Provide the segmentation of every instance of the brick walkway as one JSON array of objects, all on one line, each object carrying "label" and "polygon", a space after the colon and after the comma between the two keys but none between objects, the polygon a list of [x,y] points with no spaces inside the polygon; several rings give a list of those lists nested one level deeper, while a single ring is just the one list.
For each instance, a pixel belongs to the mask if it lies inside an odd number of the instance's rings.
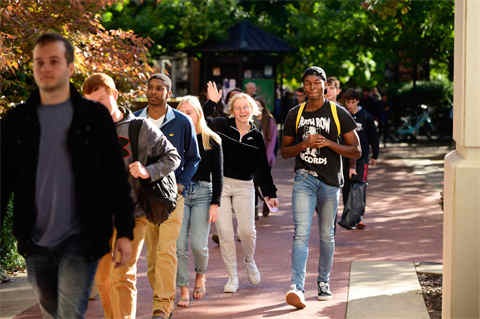
[{"label": "brick walkway", "polygon": [[[239,262],[240,288],[236,294],[226,294],[222,292],[226,277],[223,263],[217,245],[210,241],[210,262],[207,277],[207,296],[200,301],[196,301],[187,309],[177,309],[173,317],[177,319],[188,318],[200,319],[205,318],[345,318],[350,267],[352,261],[377,261],[381,260],[398,261],[423,261],[442,262],[442,215],[439,204],[439,196],[438,161],[447,150],[433,148],[428,151],[422,149],[406,151],[400,148],[387,148],[377,167],[370,170],[368,193],[368,204],[365,222],[368,226],[363,230],[348,231],[337,227],[335,262],[332,274],[331,284],[334,295],[332,301],[316,301],[316,269],[318,257],[318,235],[315,221],[312,233],[310,255],[307,271],[306,290],[307,308],[298,311],[284,303],[284,295],[290,283],[290,254],[293,229],[291,219],[291,195],[293,176],[293,161],[279,159],[273,171],[281,205],[280,212],[267,218],[261,218],[257,223],[257,247],[256,260],[262,274],[262,283],[257,287],[252,287],[247,281],[245,268]],[[151,300],[152,294],[146,275],[146,262],[143,254],[139,264],[138,295],[138,307],[137,318],[151,318]],[[91,301],[86,318],[103,318],[100,301]],[[40,318],[38,306],[34,306],[15,318]],[[418,163],[432,158],[438,162],[422,166]],[[432,165],[438,169],[432,174],[436,176],[434,183],[429,178]],[[417,162],[407,162],[399,157],[405,155]],[[431,167],[425,174],[417,169],[421,167]]]}]

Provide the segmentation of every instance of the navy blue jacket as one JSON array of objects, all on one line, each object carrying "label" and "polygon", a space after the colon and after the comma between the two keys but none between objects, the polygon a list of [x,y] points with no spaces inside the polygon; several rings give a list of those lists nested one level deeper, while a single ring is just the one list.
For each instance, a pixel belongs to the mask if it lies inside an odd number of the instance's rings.
[{"label": "navy blue jacket", "polygon": [[[176,148],[181,158],[180,166],[175,171],[176,182],[185,186],[186,188],[191,182],[192,178],[196,172],[200,161],[200,154],[195,129],[193,123],[189,117],[168,105],[164,120],[160,128],[161,131]],[[138,117],[147,118],[147,107],[133,113]]]},{"label": "navy blue jacket", "polygon": [[357,160],[357,163],[361,163],[364,164],[368,163],[370,156],[370,146],[371,150],[372,158],[377,159],[379,154],[379,140],[376,126],[375,125],[373,116],[365,109],[359,106],[359,111],[352,116],[357,124],[356,131],[359,137],[360,142],[362,149],[362,154],[361,158]]}]

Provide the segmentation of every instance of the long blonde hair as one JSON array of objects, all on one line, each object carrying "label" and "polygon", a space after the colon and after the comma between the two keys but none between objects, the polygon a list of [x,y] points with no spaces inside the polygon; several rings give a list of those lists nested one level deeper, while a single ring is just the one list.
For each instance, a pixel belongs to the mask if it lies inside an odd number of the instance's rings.
[{"label": "long blonde hair", "polygon": [[204,150],[211,150],[210,138],[211,138],[220,145],[222,141],[219,135],[217,134],[211,129],[208,126],[205,119],[202,107],[197,97],[189,95],[182,98],[177,108],[178,108],[184,103],[189,103],[193,108],[197,115],[198,119],[198,123],[194,123],[195,127],[198,131],[197,134],[201,134],[202,138],[202,142]]}]

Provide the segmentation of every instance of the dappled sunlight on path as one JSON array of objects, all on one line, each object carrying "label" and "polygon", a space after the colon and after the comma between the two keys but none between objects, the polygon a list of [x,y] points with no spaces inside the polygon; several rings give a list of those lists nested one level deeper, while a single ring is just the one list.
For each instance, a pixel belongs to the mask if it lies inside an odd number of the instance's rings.
[{"label": "dappled sunlight on path", "polygon": [[[318,239],[317,222],[313,222],[309,261],[307,267],[306,290],[307,308],[298,311],[284,303],[284,295],[290,284],[290,256],[293,232],[291,213],[291,195],[293,179],[293,160],[284,160],[279,158],[273,171],[281,206],[280,212],[257,221],[257,243],[256,262],[262,274],[262,281],[257,288],[248,283],[245,268],[241,261],[242,253],[237,242],[240,282],[240,288],[236,294],[223,294],[223,286],[226,281],[226,273],[217,245],[210,241],[210,261],[207,276],[207,295],[201,301],[194,301],[189,308],[176,310],[173,318],[219,318],[341,318],[345,317],[351,261],[442,261],[442,214],[439,204],[439,190],[438,177],[443,171],[437,164],[443,150],[433,149],[428,150],[396,147],[386,150],[377,166],[370,170],[365,221],[367,227],[363,230],[346,230],[337,226],[335,262],[332,273],[331,286],[334,294],[331,301],[316,301],[316,281],[318,254]],[[139,267],[138,318],[151,318],[151,303],[152,293],[145,275],[146,269],[146,259],[142,257]],[[90,303],[87,318],[103,318],[100,301],[96,300]],[[38,307],[34,307],[15,318],[38,318]],[[435,182],[428,181],[429,176],[434,176]],[[405,156],[411,157],[406,162]],[[339,211],[340,219],[342,206]]]}]

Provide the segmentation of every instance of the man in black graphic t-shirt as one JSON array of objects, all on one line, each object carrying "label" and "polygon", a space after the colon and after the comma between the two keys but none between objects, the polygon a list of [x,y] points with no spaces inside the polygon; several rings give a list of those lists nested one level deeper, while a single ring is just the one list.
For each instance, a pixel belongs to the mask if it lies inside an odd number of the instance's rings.
[{"label": "man in black graphic t-shirt", "polygon": [[[284,132],[287,136],[294,137],[294,143],[298,144],[312,136],[319,134],[337,143],[338,143],[338,129],[332,114],[330,102],[327,101],[320,109],[313,111],[304,109],[298,122],[298,129],[296,125],[297,116],[300,105],[293,108],[288,114],[285,123]],[[329,185],[342,187],[343,183],[343,175],[341,172],[341,155],[330,148],[326,147],[318,148],[307,147],[296,156],[295,167],[295,171],[302,169],[309,171],[315,176],[320,178],[323,182]],[[338,117],[342,133],[346,130],[353,130],[356,128],[355,123],[346,109],[336,104]]]},{"label": "man in black graphic t-shirt", "polygon": [[[356,159],[360,157],[361,153],[358,136],[355,132],[356,125],[349,112],[339,105],[330,102],[324,98],[326,76],[324,70],[316,66],[308,68],[304,73],[303,78],[305,93],[309,101],[304,105],[300,105],[290,110],[286,118],[282,142],[282,154],[284,158],[295,157],[295,179],[292,198],[293,216],[295,227],[292,254],[292,284],[286,296],[287,303],[298,308],[305,308],[304,288],[308,248],[313,213],[317,208],[320,236],[320,255],[317,282],[319,300],[326,300],[331,298],[331,292],[329,286],[329,280],[333,259],[335,242],[334,237],[334,221],[337,210],[340,188],[343,184],[342,163],[342,156]],[[340,136],[342,141],[340,145]]]}]

